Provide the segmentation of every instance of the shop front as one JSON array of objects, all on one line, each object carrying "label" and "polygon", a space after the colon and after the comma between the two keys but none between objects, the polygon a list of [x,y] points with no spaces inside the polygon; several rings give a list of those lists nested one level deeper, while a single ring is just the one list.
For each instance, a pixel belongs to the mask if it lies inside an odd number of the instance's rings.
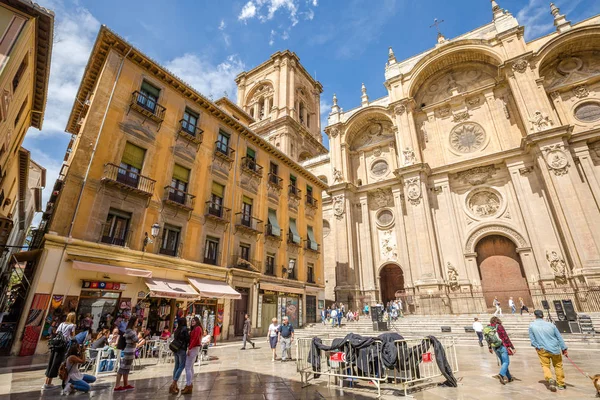
[{"label": "shop front", "polygon": [[256,321],[261,323],[258,327],[261,333],[265,333],[272,318],[276,317],[280,323],[283,317],[287,316],[290,322],[295,328],[304,326],[304,288],[288,287],[267,283],[261,282],[258,299],[258,308],[260,317]]}]

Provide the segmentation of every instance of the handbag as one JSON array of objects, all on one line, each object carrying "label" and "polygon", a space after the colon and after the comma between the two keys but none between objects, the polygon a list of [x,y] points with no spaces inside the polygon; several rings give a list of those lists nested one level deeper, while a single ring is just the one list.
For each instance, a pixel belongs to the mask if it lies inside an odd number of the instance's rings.
[{"label": "handbag", "polygon": [[117,344],[117,349],[120,350],[124,350],[126,346],[126,340],[124,334],[120,332],[119,334],[119,338]]},{"label": "handbag", "polygon": [[183,341],[178,338],[176,338],[169,344],[169,348],[173,353],[177,353],[183,346]]}]

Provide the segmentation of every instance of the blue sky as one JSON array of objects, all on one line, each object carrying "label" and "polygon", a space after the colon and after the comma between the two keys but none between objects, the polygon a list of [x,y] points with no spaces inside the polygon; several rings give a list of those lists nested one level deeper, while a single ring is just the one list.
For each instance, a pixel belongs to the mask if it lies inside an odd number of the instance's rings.
[{"label": "blue sky", "polygon": [[[264,61],[275,51],[289,49],[297,53],[306,69],[323,84],[324,90],[321,99],[322,126],[325,126],[333,93],[337,94],[340,106],[347,110],[360,104],[361,82],[365,83],[370,99],[385,96],[384,71],[388,48],[392,46],[399,61],[432,47],[436,41],[436,31],[430,27],[434,18],[443,19],[440,29],[448,39],[491,22],[491,6],[488,0],[257,0],[230,1],[226,0],[144,0],[37,0],[40,4],[56,12],[55,38],[47,108],[43,131],[30,129],[23,145],[32,152],[32,158],[48,169],[48,187],[51,188],[59,170],[69,138],[64,129],[90,50],[100,25],[105,24],[206,95],[216,99],[226,94],[234,100],[236,91],[234,79],[237,74]],[[526,29],[526,40],[541,36],[554,30],[547,0],[497,0],[500,6],[511,12]],[[600,13],[600,0],[556,0],[555,2],[573,23]]]}]

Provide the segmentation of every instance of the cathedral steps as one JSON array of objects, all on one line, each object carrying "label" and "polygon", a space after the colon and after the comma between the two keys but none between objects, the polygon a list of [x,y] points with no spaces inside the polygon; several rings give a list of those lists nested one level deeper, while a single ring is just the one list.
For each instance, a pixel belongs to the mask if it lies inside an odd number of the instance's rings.
[{"label": "cathedral steps", "polygon": [[[475,316],[485,325],[492,315],[448,315],[444,316],[436,315],[424,315],[416,316],[412,315],[404,318],[399,318],[397,322],[390,323],[390,332],[395,331],[406,337],[419,337],[429,335],[453,335],[460,341],[473,341],[476,336],[473,332],[465,332],[465,327],[471,327]],[[347,322],[343,319],[341,328],[334,328],[329,325],[325,326],[321,324],[311,324],[297,331],[296,337],[309,337],[318,336],[322,338],[333,338],[342,337],[351,332],[363,335],[377,335],[381,333],[374,330],[372,320],[365,318],[355,322]],[[534,320],[534,316],[504,315],[501,319],[512,340],[519,342],[529,341],[528,330],[530,322]],[[600,313],[589,313],[597,333],[596,336],[576,334],[562,334],[567,343],[587,343],[600,344]],[[441,326],[447,326],[451,327],[451,333],[441,333]]]}]

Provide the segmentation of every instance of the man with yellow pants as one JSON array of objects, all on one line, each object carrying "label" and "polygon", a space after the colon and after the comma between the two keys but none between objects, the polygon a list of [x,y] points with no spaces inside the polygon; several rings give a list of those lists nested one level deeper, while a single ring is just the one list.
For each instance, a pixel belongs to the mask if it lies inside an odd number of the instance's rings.
[{"label": "man with yellow pants", "polygon": [[[536,318],[529,326],[529,335],[531,344],[536,350],[544,373],[544,377],[548,383],[550,391],[562,390],[566,389],[565,378],[563,368],[563,364],[562,355],[567,356],[567,348],[563,339],[560,333],[554,324],[543,320],[544,315],[542,310],[535,310],[534,314]],[[550,365],[553,364],[556,376],[554,381]]]}]

